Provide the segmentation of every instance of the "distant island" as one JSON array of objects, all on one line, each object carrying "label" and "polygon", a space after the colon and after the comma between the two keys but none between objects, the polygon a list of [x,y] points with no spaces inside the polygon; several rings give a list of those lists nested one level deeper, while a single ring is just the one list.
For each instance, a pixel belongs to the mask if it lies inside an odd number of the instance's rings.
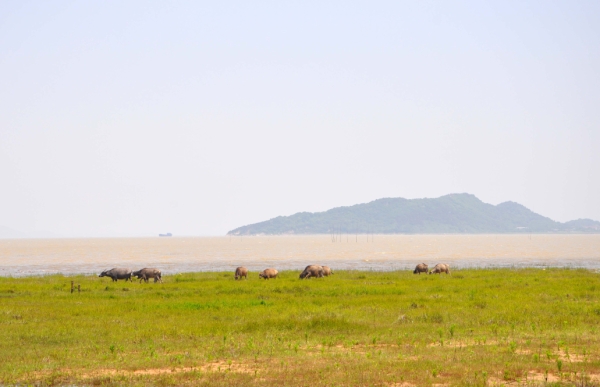
[{"label": "distant island", "polygon": [[159,234],[159,237],[171,237],[172,235],[172,233],[168,233],[164,234]]},{"label": "distant island", "polygon": [[297,234],[365,233],[386,234],[473,233],[600,233],[600,222],[589,219],[580,219],[562,223],[535,213],[520,204],[509,201],[494,206],[483,202],[471,194],[448,194],[439,198],[427,199],[383,198],[367,203],[344,207],[337,207],[324,212],[311,213],[303,212],[288,216],[281,216],[265,221],[236,228],[226,235],[274,235]]}]

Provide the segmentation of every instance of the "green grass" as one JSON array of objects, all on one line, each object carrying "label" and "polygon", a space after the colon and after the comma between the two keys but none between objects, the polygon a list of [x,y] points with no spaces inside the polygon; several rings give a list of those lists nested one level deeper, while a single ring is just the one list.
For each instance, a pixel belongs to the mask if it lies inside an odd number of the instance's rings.
[{"label": "green grass", "polygon": [[[585,270],[551,269],[455,270],[451,276],[415,275],[409,272],[338,272],[331,278],[299,280],[297,272],[283,272],[280,279],[265,281],[252,272],[249,280],[234,281],[232,273],[190,273],[163,277],[164,284],[115,283],[96,276],[0,278],[0,384],[193,385],[387,386],[432,385],[497,385],[516,382],[544,385],[547,373],[549,385],[600,385],[600,274]],[[70,294],[70,280],[81,285],[81,293]]]}]

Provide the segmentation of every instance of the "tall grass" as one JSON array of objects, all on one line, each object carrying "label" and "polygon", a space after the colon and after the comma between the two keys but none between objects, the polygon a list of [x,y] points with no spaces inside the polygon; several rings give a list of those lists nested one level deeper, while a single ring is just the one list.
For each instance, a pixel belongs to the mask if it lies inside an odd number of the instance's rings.
[{"label": "tall grass", "polygon": [[[278,280],[259,280],[254,272],[249,280],[233,281],[233,272],[191,273],[164,277],[164,284],[115,283],[92,276],[0,278],[0,384],[35,383],[51,385],[72,383],[116,385],[231,385],[238,384],[312,386],[399,385],[404,384],[490,385],[522,381],[543,384],[547,379],[557,385],[594,385],[600,378],[600,275],[586,270],[553,269],[462,270],[440,276],[414,275],[409,272],[367,272],[337,271],[333,277],[299,281],[297,272],[283,272]],[[81,285],[81,293],[70,293],[70,280]]]}]

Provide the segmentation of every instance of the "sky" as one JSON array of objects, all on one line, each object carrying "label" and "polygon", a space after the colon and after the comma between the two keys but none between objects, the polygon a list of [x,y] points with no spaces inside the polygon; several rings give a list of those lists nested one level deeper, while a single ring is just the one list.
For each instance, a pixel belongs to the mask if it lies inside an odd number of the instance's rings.
[{"label": "sky", "polygon": [[189,236],[223,235],[236,227],[302,211],[312,212],[389,197],[420,198],[467,192],[492,205],[512,200],[556,221],[600,217],[600,1],[176,1],[4,1],[0,4],[0,226],[31,236],[87,237],[150,236],[165,232]]}]

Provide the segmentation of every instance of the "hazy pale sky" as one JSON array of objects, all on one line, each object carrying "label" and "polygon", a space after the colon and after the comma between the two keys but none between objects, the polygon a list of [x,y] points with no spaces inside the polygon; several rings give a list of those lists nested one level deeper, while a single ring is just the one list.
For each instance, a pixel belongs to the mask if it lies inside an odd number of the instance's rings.
[{"label": "hazy pale sky", "polygon": [[169,232],[179,235],[221,235],[235,227],[301,211],[316,211],[388,197],[422,198],[466,191],[493,205],[510,199],[554,220],[564,221],[584,217],[600,220],[600,1],[317,1],[161,2],[145,1],[0,1],[0,225],[32,234],[48,231],[61,236],[138,236]]}]

